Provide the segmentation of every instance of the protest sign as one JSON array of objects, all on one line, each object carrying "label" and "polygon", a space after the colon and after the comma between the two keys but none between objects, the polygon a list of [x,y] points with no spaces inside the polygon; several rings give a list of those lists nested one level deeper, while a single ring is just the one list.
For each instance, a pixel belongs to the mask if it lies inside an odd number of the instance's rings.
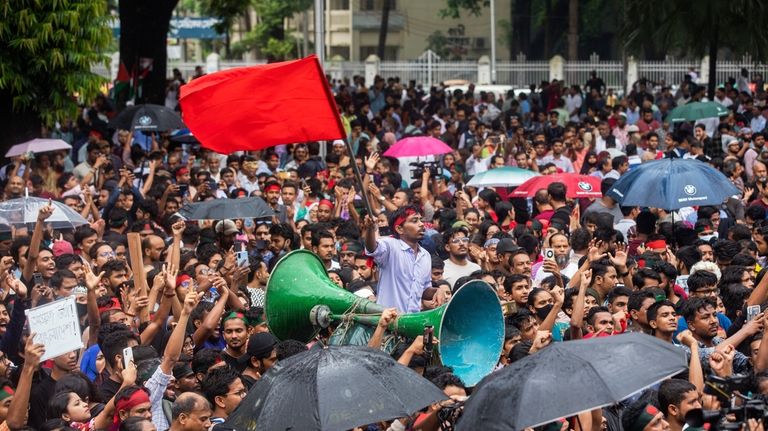
[{"label": "protest sign", "polygon": [[40,306],[25,311],[29,321],[30,331],[36,334],[34,342],[45,346],[45,353],[40,360],[43,361],[83,347],[76,305],[76,301],[74,295]]}]

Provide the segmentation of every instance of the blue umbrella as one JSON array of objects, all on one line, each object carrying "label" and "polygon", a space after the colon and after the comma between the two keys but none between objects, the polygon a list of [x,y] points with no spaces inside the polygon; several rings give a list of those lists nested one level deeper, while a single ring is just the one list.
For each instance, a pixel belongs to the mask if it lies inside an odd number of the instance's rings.
[{"label": "blue umbrella", "polygon": [[633,169],[621,177],[606,194],[624,206],[637,206],[652,207],[667,210],[674,210],[691,206],[720,205],[729,197],[741,193],[722,173],[705,163],[690,159],[669,158],[645,163]]}]

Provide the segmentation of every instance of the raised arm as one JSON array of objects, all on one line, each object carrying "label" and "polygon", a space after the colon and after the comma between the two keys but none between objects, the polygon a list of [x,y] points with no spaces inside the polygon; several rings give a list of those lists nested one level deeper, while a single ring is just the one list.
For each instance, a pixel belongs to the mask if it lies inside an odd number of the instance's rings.
[{"label": "raised arm", "polygon": [[27,264],[25,266],[22,274],[24,280],[31,280],[36,265],[35,263],[39,252],[43,237],[44,221],[50,217],[54,210],[50,199],[48,204],[40,208],[34,230],[31,239],[31,243],[28,252]]},{"label": "raised arm", "polygon": [[83,265],[85,276],[85,280],[87,291],[87,316],[89,324],[89,346],[97,343],[97,335],[101,324],[97,301],[96,291],[99,287],[99,283],[104,276],[105,272],[95,275],[89,265]]},{"label": "raised arm", "polygon": [[172,333],[166,346],[160,366],[164,374],[171,374],[174,366],[178,360],[182,350],[184,342],[188,320],[190,315],[204,294],[191,291],[186,295],[181,313],[177,320],[177,324]]},{"label": "raised arm", "polygon": [[34,344],[35,332],[28,337],[25,347],[25,360],[15,392],[7,413],[6,421],[8,426],[11,430],[21,429],[26,425],[31,389],[34,375],[40,364],[40,360],[45,351],[45,346],[42,344]]}]

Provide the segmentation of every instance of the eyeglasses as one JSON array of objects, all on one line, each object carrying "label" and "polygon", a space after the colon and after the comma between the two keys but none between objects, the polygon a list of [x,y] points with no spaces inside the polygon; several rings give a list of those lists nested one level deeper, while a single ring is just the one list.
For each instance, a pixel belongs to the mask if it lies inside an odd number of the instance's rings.
[{"label": "eyeglasses", "polygon": [[464,243],[469,243],[470,241],[470,239],[466,237],[461,237],[463,238],[455,238],[450,241],[450,243],[456,245]]},{"label": "eyeglasses", "polygon": [[236,392],[226,394],[227,396],[232,395],[236,395],[240,397],[240,398],[244,398],[247,394],[247,391],[244,389],[241,390]]},{"label": "eyeglasses", "polygon": [[713,288],[715,289],[702,289],[694,291],[691,293],[698,294],[702,294],[707,295],[712,294],[719,295],[721,289],[717,288]]},{"label": "eyeglasses", "polygon": [[115,257],[115,253],[113,252],[103,252],[98,254],[100,255],[98,256],[105,258]]}]

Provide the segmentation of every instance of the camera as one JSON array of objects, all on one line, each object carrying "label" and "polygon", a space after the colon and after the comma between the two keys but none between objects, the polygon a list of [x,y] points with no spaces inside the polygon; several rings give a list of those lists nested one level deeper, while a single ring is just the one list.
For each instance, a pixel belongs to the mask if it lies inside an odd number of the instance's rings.
[{"label": "camera", "polygon": [[408,165],[412,167],[411,170],[411,179],[417,180],[421,178],[425,170],[428,170],[431,178],[436,178],[442,175],[442,169],[437,162],[413,162]]}]

